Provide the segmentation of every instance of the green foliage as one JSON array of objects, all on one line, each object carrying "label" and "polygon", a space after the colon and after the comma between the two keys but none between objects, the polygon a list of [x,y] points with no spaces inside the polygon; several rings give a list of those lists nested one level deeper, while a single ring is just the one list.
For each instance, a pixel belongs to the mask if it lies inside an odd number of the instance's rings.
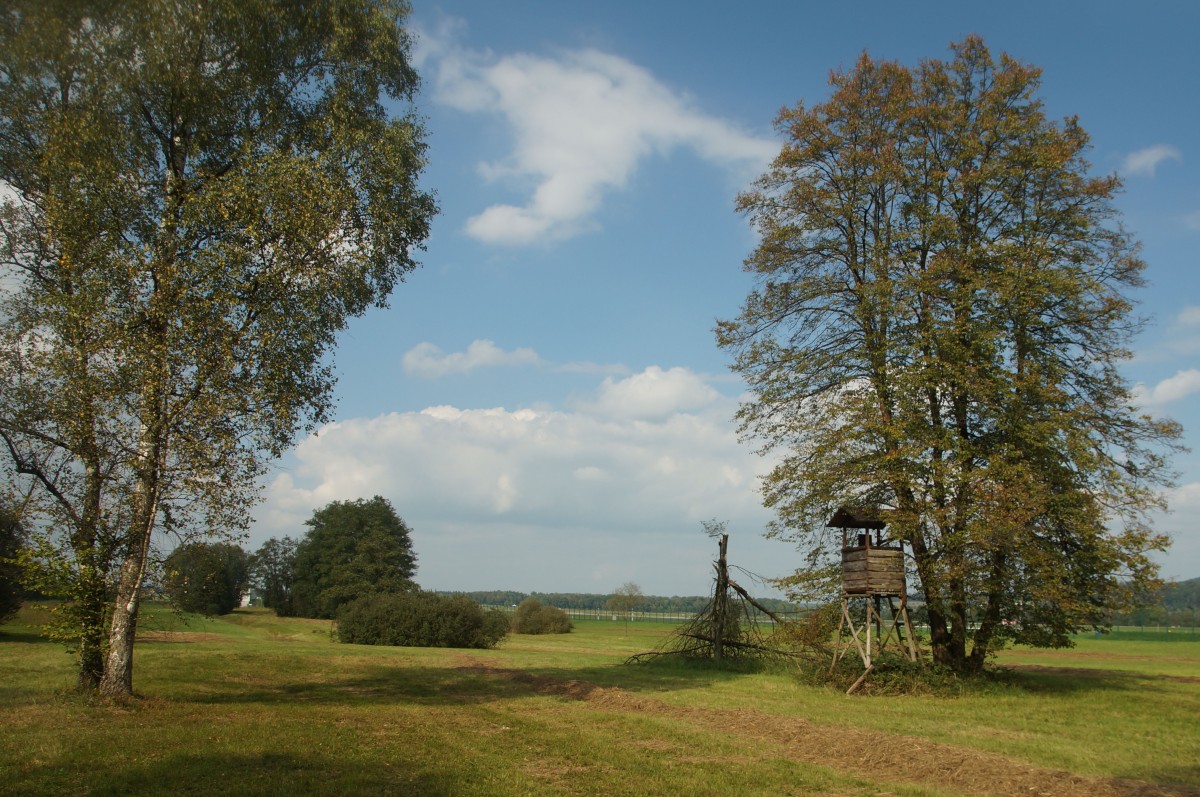
[{"label": "green foliage", "polygon": [[410,592],[398,594],[374,593],[359,598],[342,605],[337,614],[338,639],[344,643],[417,647],[474,648],[491,648],[508,633],[508,618],[496,610],[484,610],[476,603],[465,597],[446,597],[427,592]]},{"label": "green foliage", "polygon": [[566,612],[558,608],[543,604],[535,598],[527,598],[519,604],[510,621],[511,630],[515,633],[536,635],[541,634],[562,634],[569,633],[573,627],[571,620]]},{"label": "green foliage", "polygon": [[368,593],[401,593],[417,589],[411,580],[416,570],[416,556],[412,548],[410,530],[385,498],[376,496],[370,500],[336,501],[316,511],[306,524],[309,528],[295,550],[292,590],[292,610],[297,617],[334,618],[340,606]]},{"label": "green foliage", "polygon": [[281,539],[271,538],[259,548],[251,558],[251,583],[259,592],[264,606],[274,609],[279,616],[291,616],[295,613],[292,604],[292,591],[294,579],[295,557],[298,544],[295,539],[286,536]]},{"label": "green foliage", "polygon": [[20,557],[25,541],[23,532],[15,514],[6,509],[0,509],[0,623],[16,613],[21,607],[24,593],[23,572]]},{"label": "green foliage", "polygon": [[[0,278],[6,286],[0,313],[0,428],[8,461],[3,475],[17,493],[30,494],[39,551],[60,558],[50,569],[74,575],[68,593],[78,611],[82,682],[115,693],[130,692],[137,602],[147,570],[150,541],[156,527],[199,527],[237,534],[245,525],[267,463],[289,447],[297,434],[328,420],[335,380],[330,355],[347,320],[385,302],[396,283],[413,268],[437,205],[417,184],[426,159],[421,122],[407,106],[418,88],[403,27],[407,2],[244,0],[74,3],[61,0],[12,0],[0,16],[0,181],[14,192],[0,204]],[[101,653],[107,611],[111,611],[107,660]]]},{"label": "green foliage", "polygon": [[787,140],[771,168],[738,203],[760,232],[760,243],[745,265],[760,280],[736,319],[719,323],[716,335],[756,397],[740,409],[741,432],[784,455],[764,482],[764,503],[778,514],[769,534],[797,542],[814,578],[795,581],[796,593],[827,591],[830,568],[839,565],[840,533],[825,526],[834,509],[844,505],[888,508],[888,534],[907,543],[929,612],[931,643],[938,662],[960,671],[981,668],[990,651],[1008,641],[1045,645],[1068,644],[1072,631],[1100,623],[1154,581],[1156,567],[1148,554],[1167,545],[1149,526],[1149,513],[1160,505],[1179,425],[1137,415],[1120,367],[1138,325],[1127,292],[1143,284],[1136,242],[1122,230],[1113,204],[1118,178],[1088,176],[1088,136],[1073,118],[1052,122],[1038,98],[1040,71],[1003,56],[996,61],[979,38],[955,44],[951,61],[924,60],[915,69],[862,57],[852,70],[834,74],[827,102],[783,110],[776,124]]},{"label": "green foliage", "polygon": [[226,615],[239,605],[249,583],[250,557],[240,546],[227,543],[192,543],[179,546],[164,561],[164,591],[174,606],[184,611],[210,616]]}]

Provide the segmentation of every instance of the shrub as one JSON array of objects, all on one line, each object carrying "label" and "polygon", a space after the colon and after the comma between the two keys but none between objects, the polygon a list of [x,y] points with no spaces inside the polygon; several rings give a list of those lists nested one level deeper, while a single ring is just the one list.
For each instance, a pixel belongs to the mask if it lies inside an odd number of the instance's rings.
[{"label": "shrub", "polygon": [[511,620],[511,629],[514,633],[529,634],[558,634],[569,633],[573,627],[570,619],[566,612],[558,608],[543,604],[535,598],[528,598],[521,602]]},{"label": "shrub", "polygon": [[372,593],[344,604],[337,615],[339,640],[343,643],[424,647],[491,648],[506,635],[508,628],[507,618],[497,610],[485,611],[478,604],[463,596],[446,597],[426,592]]}]

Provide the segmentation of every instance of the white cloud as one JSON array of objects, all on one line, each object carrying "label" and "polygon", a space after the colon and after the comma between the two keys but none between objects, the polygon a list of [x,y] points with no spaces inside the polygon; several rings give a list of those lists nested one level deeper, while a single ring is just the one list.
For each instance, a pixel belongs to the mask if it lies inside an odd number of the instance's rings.
[{"label": "white cloud", "polygon": [[571,411],[468,409],[444,406],[329,424],[299,444],[291,467],[271,481],[254,538],[300,533],[313,510],[331,501],[383,495],[414,528],[414,543],[420,558],[419,583],[434,589],[610,590],[624,581],[642,579],[646,589],[704,594],[710,577],[708,541],[700,532],[699,520],[715,517],[729,519],[742,548],[738,564],[779,576],[788,568],[757,551],[781,545],[760,539],[768,517],[759,500],[758,477],[770,464],[737,442],[731,418],[737,401],[720,395],[687,370],[652,368],[621,381],[606,380],[592,400]]},{"label": "white cloud", "polygon": [[1144,406],[1159,406],[1173,402],[1186,397],[1194,393],[1200,393],[1200,369],[1186,369],[1178,372],[1174,375],[1163,380],[1151,388],[1139,383],[1134,389],[1135,401]]},{"label": "white cloud", "polygon": [[1176,319],[1176,323],[1182,326],[1200,326],[1200,306],[1190,306],[1184,308],[1178,315]]},{"label": "white cloud", "polygon": [[1195,230],[1200,230],[1200,211],[1196,211],[1185,216],[1183,220],[1184,224],[1188,229]]},{"label": "white cloud", "polygon": [[425,379],[434,380],[450,375],[462,375],[481,368],[498,367],[527,367],[534,366],[561,373],[625,375],[629,370],[626,366],[618,364],[601,364],[583,361],[563,363],[557,363],[544,360],[534,349],[523,347],[508,351],[497,346],[493,341],[486,339],[476,339],[462,352],[446,352],[435,344],[428,342],[419,343],[403,355],[402,364],[406,373]]},{"label": "white cloud", "polygon": [[447,353],[432,343],[422,342],[405,353],[402,360],[404,369],[407,373],[427,379],[435,379],[453,374],[465,374],[477,369],[488,367],[538,365],[542,361],[534,350],[527,348],[506,351],[500,348],[491,340],[481,339],[472,342],[465,352]]},{"label": "white cloud", "polygon": [[1178,149],[1170,145],[1159,144],[1136,151],[1127,156],[1123,162],[1121,171],[1133,175],[1149,177],[1155,176],[1157,166],[1165,160],[1171,160],[1182,161],[1182,155]]},{"label": "white cloud", "polygon": [[422,36],[423,69],[434,74],[434,100],[462,111],[502,117],[513,135],[513,151],[503,160],[481,164],[480,171],[486,179],[533,186],[525,204],[493,204],[467,222],[468,234],[490,244],[519,245],[564,239],[595,226],[592,218],[605,192],[625,186],[643,158],[686,147],[708,161],[747,177],[760,171],[778,151],[778,143],[740,131],[734,124],[698,111],[688,99],[658,82],[650,72],[620,57],[591,49],[560,52],[556,57],[522,54],[503,55],[463,50],[454,44],[452,31]]},{"label": "white cloud", "polygon": [[679,412],[698,409],[710,405],[719,398],[719,393],[696,374],[686,369],[677,367],[665,371],[655,365],[642,372],[621,380],[607,378],[599,388],[597,396],[583,405],[595,412],[624,419],[661,420]]}]

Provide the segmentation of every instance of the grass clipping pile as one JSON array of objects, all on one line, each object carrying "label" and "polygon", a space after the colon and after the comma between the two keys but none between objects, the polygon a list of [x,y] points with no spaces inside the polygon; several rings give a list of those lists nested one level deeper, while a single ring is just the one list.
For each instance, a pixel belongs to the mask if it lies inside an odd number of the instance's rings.
[{"label": "grass clipping pile", "polygon": [[803,659],[813,661],[828,660],[830,655],[819,641],[828,635],[824,618],[796,622],[783,619],[756,600],[741,586],[729,577],[727,561],[728,533],[719,537],[719,555],[714,565],[716,573],[713,596],[703,611],[667,638],[657,649],[632,656],[625,663],[643,663],[662,656],[679,656],[710,660],[719,663],[729,661],[774,661],[793,662]]}]

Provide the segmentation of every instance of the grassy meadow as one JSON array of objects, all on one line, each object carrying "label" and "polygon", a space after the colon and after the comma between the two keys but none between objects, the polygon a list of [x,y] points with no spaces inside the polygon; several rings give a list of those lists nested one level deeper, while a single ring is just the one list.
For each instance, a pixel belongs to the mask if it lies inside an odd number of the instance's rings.
[{"label": "grassy meadow", "polygon": [[254,608],[210,621],[151,606],[142,623],[134,676],[140,699],[126,706],[91,702],[73,691],[72,657],[38,635],[38,610],[28,609],[0,630],[0,795],[480,795],[722,795],[955,795],[1200,795],[1200,643],[1083,638],[1069,651],[1007,650],[998,660],[1008,674],[985,684],[925,695],[845,695],[831,688],[807,685],[794,672],[732,672],[674,660],[627,667],[627,656],[655,648],[671,625],[580,620],[569,636],[511,636],[494,650],[379,648],[332,643],[329,622],[277,618]]}]

